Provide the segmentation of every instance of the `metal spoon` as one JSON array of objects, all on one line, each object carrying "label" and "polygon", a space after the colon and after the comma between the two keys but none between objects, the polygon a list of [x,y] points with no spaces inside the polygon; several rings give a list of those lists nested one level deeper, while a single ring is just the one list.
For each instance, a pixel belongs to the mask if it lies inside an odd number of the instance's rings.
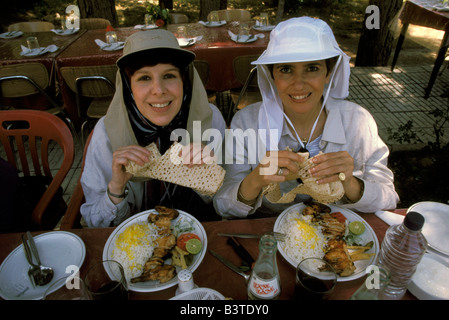
[{"label": "metal spoon", "polygon": [[30,232],[28,230],[27,235],[28,241],[30,244],[31,251],[34,256],[36,259],[40,272],[37,278],[37,284],[40,286],[46,285],[48,283],[52,280],[54,274],[54,270],[50,267],[44,266],[41,264],[37,249],[33,238]]}]

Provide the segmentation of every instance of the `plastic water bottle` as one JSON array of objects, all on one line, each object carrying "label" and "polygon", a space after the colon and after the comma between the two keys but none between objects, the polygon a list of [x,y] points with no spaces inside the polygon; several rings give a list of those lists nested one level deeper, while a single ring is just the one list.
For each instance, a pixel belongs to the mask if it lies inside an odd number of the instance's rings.
[{"label": "plastic water bottle", "polygon": [[420,214],[416,212],[409,212],[405,217],[403,223],[398,225],[393,225],[389,227],[384,238],[378,258],[378,266],[384,266],[390,271],[391,277],[389,283],[381,294],[380,299],[385,300],[398,300],[402,298],[412,277],[428,246],[427,242],[421,231],[424,224],[424,217]]},{"label": "plastic water bottle", "polygon": [[389,270],[384,267],[385,266],[380,267],[377,265],[371,265],[367,267],[366,272],[369,274],[365,281],[359,288],[351,297],[350,300],[379,300],[382,294],[389,283],[391,276]]},{"label": "plastic water bottle", "polygon": [[260,239],[259,246],[259,255],[256,261],[248,283],[247,292],[249,300],[274,300],[279,299],[281,291],[280,279],[276,260],[277,242],[273,235],[266,234]]}]

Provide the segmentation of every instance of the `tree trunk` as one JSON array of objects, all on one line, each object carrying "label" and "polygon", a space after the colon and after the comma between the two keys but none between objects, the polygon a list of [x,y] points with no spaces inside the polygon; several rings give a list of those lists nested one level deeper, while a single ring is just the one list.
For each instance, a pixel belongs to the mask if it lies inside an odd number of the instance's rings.
[{"label": "tree trunk", "polygon": [[326,21],[329,25],[330,21],[330,16],[331,16],[333,0],[321,0],[320,17],[323,21]]},{"label": "tree trunk", "polygon": [[221,10],[225,10],[227,9],[228,1],[229,0],[220,0],[220,4],[219,9]]},{"label": "tree trunk", "polygon": [[[394,34],[390,27],[392,23],[396,23],[397,16],[402,6],[403,0],[391,0],[387,1],[383,0],[370,0],[368,5],[376,5],[379,9],[379,13],[376,17],[376,12],[366,12],[362,33],[359,42],[355,66],[387,66],[392,49],[394,40]],[[373,27],[376,23],[373,22],[379,22],[378,27]]]},{"label": "tree trunk", "polygon": [[276,16],[276,24],[277,24],[282,21],[284,9],[285,4],[285,0],[279,0],[278,3],[277,11]]},{"label": "tree trunk", "polygon": [[110,21],[111,25],[115,27],[118,25],[118,21],[117,14],[115,7],[115,0],[78,0],[78,5],[80,12],[81,18],[104,18]]},{"label": "tree trunk", "polygon": [[173,0],[159,0],[159,4],[161,7],[162,8],[166,8],[170,10],[173,10]]},{"label": "tree trunk", "polygon": [[220,0],[200,0],[200,15],[199,20],[203,21],[207,21],[207,17],[210,12],[215,10],[219,10],[220,8]]}]

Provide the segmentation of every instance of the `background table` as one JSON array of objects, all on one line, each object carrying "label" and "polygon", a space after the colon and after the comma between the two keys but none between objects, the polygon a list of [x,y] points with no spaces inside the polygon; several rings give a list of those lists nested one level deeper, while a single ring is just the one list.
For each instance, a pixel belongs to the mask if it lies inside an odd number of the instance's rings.
[{"label": "background table", "polygon": [[[86,30],[80,30],[79,32],[66,36],[62,36],[50,31],[48,32],[43,32],[25,33],[19,37],[12,39],[0,39],[0,67],[3,66],[22,63],[35,62],[42,63],[48,71],[49,75],[49,87],[53,95],[55,92],[56,81],[55,70],[55,58],[69,46],[73,42],[83,34]],[[27,47],[27,43],[26,39],[30,36],[36,36],[41,47],[46,47],[53,44],[60,48],[54,52],[48,52],[39,56],[28,57],[20,55],[21,51],[21,45]],[[20,105],[31,106],[40,102],[46,104],[45,100],[41,95],[37,94],[27,98],[21,99],[17,98],[15,102],[12,100],[7,100],[16,107],[20,107]]]},{"label": "background table", "polygon": [[[195,285],[216,290],[226,297],[236,300],[247,300],[245,280],[225,266],[209,253],[206,253],[203,261],[193,274]],[[226,242],[227,237],[217,236],[219,232],[262,233],[272,231],[276,218],[263,218],[261,219],[244,219],[208,222],[202,222],[207,234],[208,248],[213,250],[226,257],[238,266],[242,261]],[[74,229],[69,231],[81,237],[86,247],[86,257],[80,272],[82,278],[90,267],[101,260],[104,246],[114,228],[88,228],[86,229]],[[277,257],[278,268],[281,279],[281,294],[280,299],[285,300],[294,299],[295,276],[295,270],[278,252]],[[355,280],[338,283],[330,299],[347,300],[363,282],[365,277]],[[21,244],[21,233],[0,235],[0,261],[4,260],[11,251]],[[372,227],[378,238],[379,244],[382,243],[388,225],[373,214],[359,214]],[[175,296],[176,286],[158,292],[144,293],[130,292],[130,299],[164,299],[169,299]],[[258,255],[258,239],[239,239],[241,243],[255,259]],[[415,299],[408,291],[403,299]],[[405,210],[398,210],[395,212],[405,214]]]},{"label": "background table", "polygon": [[425,4],[429,1],[417,0],[409,0],[405,2],[399,18],[402,21],[403,25],[396,47],[391,69],[393,70],[398,58],[409,24],[412,24],[445,31],[429,81],[427,88],[425,90],[425,98],[429,97],[440,68],[444,60],[449,44],[449,12],[434,11]]}]

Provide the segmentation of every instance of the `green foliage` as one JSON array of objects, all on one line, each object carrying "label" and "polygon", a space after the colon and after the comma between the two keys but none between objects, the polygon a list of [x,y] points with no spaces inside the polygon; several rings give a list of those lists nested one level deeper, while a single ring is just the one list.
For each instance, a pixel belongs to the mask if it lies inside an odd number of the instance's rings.
[{"label": "green foliage", "polygon": [[[433,128],[434,132],[433,141],[427,141],[425,147],[419,150],[404,152],[393,152],[390,156],[389,161],[389,165],[395,176],[395,185],[401,200],[400,207],[407,207],[420,201],[435,201],[445,203],[449,203],[449,184],[447,184],[449,177],[449,170],[446,169],[449,162],[449,143],[443,143],[442,138],[444,134],[444,126],[449,120],[449,98],[446,109],[437,108],[428,113],[434,118]],[[389,128],[389,138],[402,144],[421,143],[425,143],[419,136],[419,132],[413,128],[413,122],[410,121],[398,127],[396,131]]]}]

